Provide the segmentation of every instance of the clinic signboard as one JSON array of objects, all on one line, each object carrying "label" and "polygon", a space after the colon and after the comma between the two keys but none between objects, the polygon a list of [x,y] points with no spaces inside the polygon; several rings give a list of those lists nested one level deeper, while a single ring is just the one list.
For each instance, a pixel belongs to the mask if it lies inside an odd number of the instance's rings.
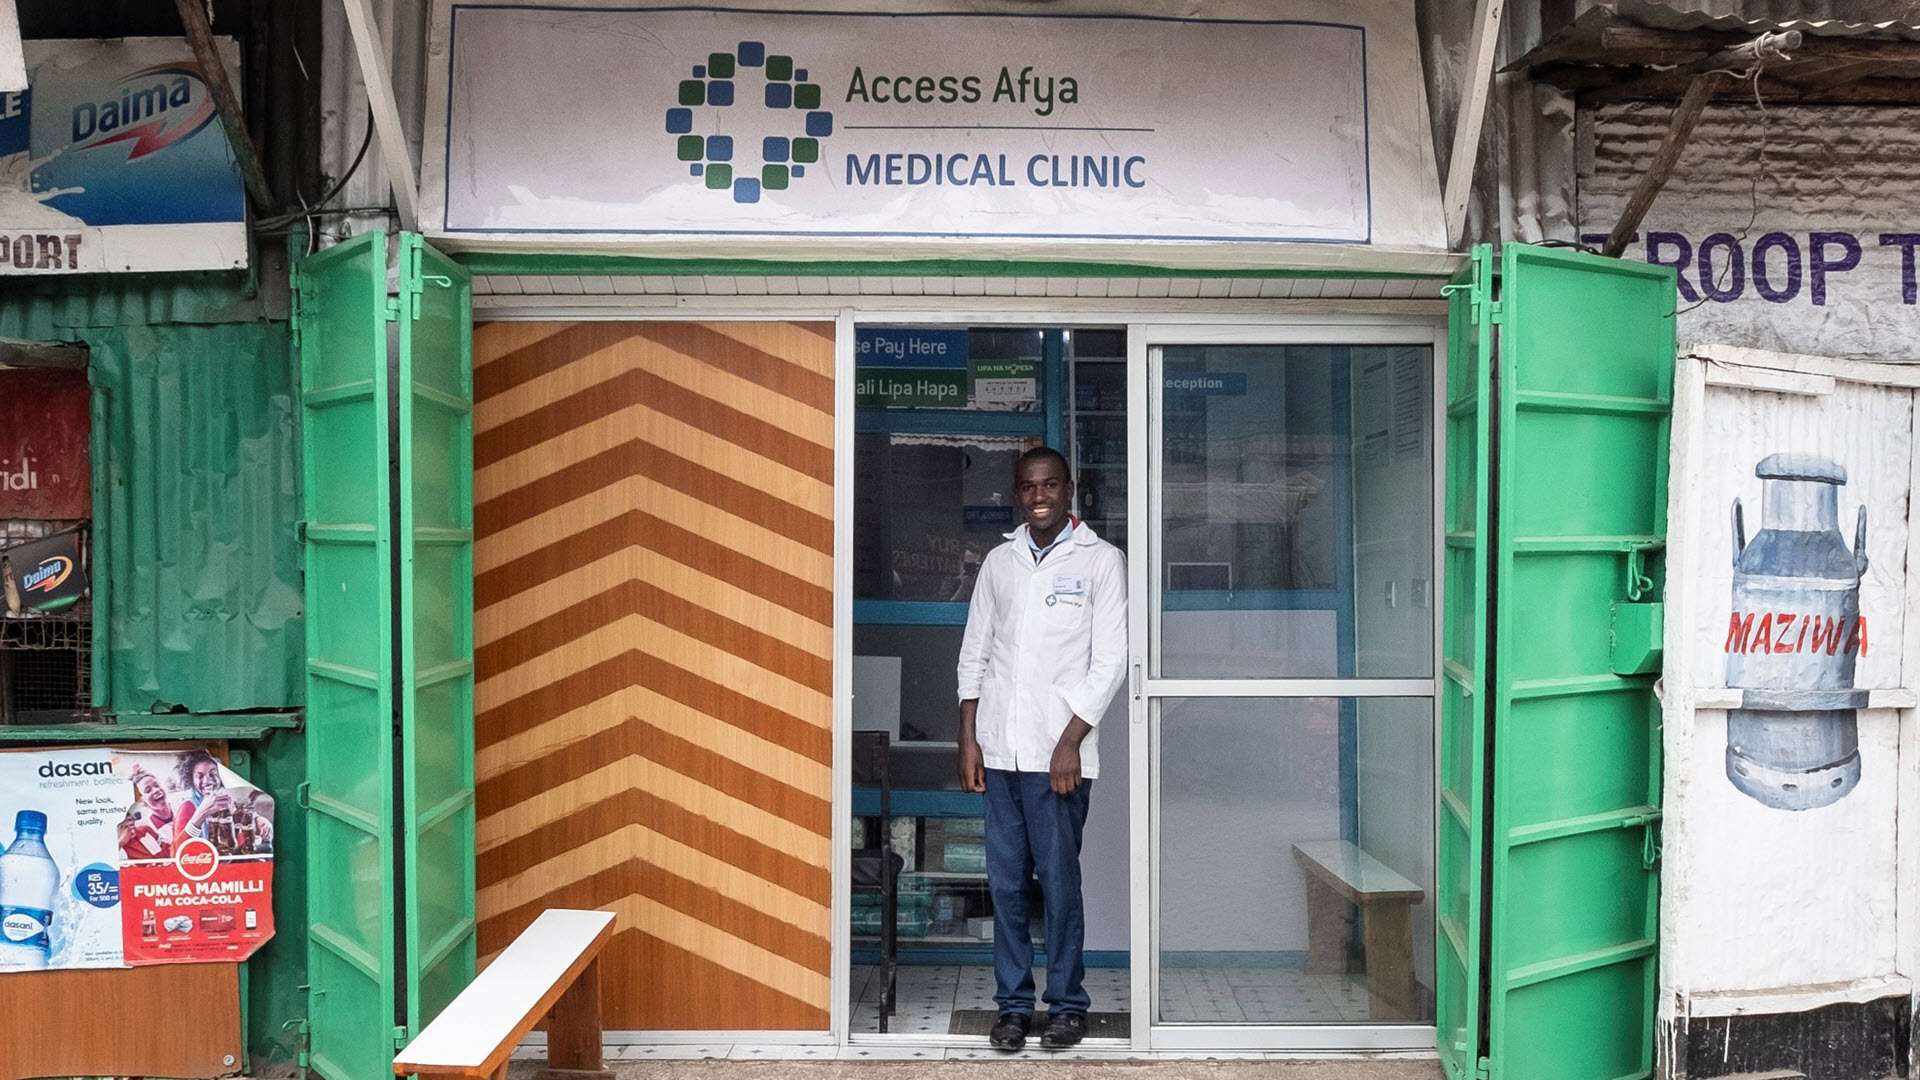
[{"label": "clinic signboard", "polygon": [[785,11],[727,8],[505,6],[453,3],[443,21],[447,60],[445,113],[432,110],[426,197],[447,233],[476,235],[787,236],[1370,242],[1376,235],[1369,169],[1368,32],[1336,21],[1050,13]]},{"label": "clinic signboard", "polygon": [[[149,38],[106,40],[31,40],[24,43],[30,83],[25,91],[0,92],[0,274],[227,269],[246,266],[245,197],[233,155],[217,119],[208,82],[184,39]],[[232,39],[218,39],[228,69],[238,71],[238,47]]]}]

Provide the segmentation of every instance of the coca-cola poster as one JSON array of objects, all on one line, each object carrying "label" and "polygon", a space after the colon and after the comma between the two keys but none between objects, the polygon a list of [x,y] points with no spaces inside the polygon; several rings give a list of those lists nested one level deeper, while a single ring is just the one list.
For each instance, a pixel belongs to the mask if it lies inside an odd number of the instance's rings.
[{"label": "coca-cola poster", "polygon": [[272,892],[275,805],[273,798],[225,767],[208,746],[161,750],[107,747],[0,752],[0,974],[64,968],[105,968],[179,962],[244,960],[273,935]]}]

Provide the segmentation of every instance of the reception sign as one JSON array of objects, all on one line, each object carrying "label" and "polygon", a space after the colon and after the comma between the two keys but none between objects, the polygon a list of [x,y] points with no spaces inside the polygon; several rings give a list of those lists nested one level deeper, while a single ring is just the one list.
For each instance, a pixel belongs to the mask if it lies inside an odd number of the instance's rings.
[{"label": "reception sign", "polygon": [[[232,153],[217,118],[207,82],[184,39],[149,38],[105,40],[30,40],[24,44],[30,84],[26,91],[0,93],[0,274],[221,269],[246,265],[245,198]],[[238,71],[238,48],[230,38],[218,41],[229,70]]]},{"label": "reception sign", "polygon": [[1333,22],[1064,14],[788,12],[743,9],[501,7],[453,3],[445,24],[449,68],[443,129],[428,144],[443,157],[427,179],[444,230],[460,234],[739,235],[1368,242],[1375,237],[1370,181],[1367,31]]}]

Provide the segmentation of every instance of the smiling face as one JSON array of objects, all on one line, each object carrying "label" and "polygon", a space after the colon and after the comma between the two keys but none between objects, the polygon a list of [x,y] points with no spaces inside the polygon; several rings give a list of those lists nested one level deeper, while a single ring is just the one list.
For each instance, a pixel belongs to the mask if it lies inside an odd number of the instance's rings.
[{"label": "smiling face", "polygon": [[1042,539],[1051,539],[1067,521],[1073,496],[1073,486],[1058,460],[1047,454],[1024,460],[1015,474],[1014,496],[1033,534]]},{"label": "smiling face", "polygon": [[217,763],[210,761],[196,764],[193,775],[193,785],[196,791],[203,795],[211,794],[222,786]]},{"label": "smiling face", "polygon": [[135,781],[140,801],[153,810],[164,813],[167,809],[167,801],[165,788],[158,779],[149,774],[144,774]]}]

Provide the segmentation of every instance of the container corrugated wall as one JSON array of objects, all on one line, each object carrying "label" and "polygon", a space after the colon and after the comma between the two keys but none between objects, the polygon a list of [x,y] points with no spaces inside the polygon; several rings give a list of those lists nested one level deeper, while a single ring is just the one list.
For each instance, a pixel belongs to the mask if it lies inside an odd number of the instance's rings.
[{"label": "container corrugated wall", "polygon": [[300,562],[296,523],[301,518],[294,383],[287,325],[236,276],[184,275],[159,279],[59,279],[25,285],[0,301],[0,339],[88,342],[96,396],[95,462],[105,480],[95,491],[96,552],[108,581],[105,623],[96,629],[105,638],[104,669],[95,673],[96,702],[114,712],[216,712],[283,708],[300,704],[302,651]]}]

